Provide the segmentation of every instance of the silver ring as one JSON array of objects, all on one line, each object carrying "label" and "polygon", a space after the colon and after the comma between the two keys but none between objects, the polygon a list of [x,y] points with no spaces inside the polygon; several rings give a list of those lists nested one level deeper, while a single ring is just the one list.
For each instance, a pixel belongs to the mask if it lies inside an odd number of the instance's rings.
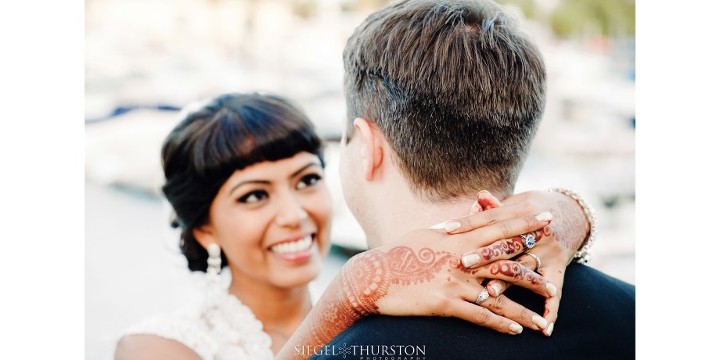
[{"label": "silver ring", "polygon": [[536,271],[540,269],[541,265],[541,261],[539,257],[537,255],[528,252],[524,254],[531,256],[535,261],[537,265],[536,269],[535,269]]},{"label": "silver ring", "polygon": [[521,238],[526,251],[532,248],[536,245],[536,240],[534,235],[530,233],[520,235]]},{"label": "silver ring", "polygon": [[475,304],[480,305],[489,298],[489,294],[486,288],[483,288],[478,295],[475,301],[474,300]]}]

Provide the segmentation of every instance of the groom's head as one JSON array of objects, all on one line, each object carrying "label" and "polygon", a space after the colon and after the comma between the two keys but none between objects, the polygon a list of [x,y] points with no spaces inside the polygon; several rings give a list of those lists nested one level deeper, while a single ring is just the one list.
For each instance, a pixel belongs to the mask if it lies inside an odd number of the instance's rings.
[{"label": "groom's head", "polygon": [[[346,131],[345,157],[351,158],[344,171],[344,186],[357,187],[362,180],[373,181],[373,170],[378,161],[386,161],[399,170],[414,196],[433,202],[441,202],[475,194],[481,187],[504,195],[511,193],[543,112],[545,100],[545,68],[540,52],[503,8],[493,2],[482,0],[451,1],[409,0],[392,4],[370,15],[355,31],[348,41],[344,52],[345,86],[348,124]],[[345,188],[346,196],[357,188]],[[383,150],[379,157],[375,149]]]}]

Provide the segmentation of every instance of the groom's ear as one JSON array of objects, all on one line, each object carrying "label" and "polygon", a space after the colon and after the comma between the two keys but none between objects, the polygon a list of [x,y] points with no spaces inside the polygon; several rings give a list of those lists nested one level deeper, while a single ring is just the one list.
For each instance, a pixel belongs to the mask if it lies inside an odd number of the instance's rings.
[{"label": "groom's ear", "polygon": [[360,143],[360,153],[363,175],[366,180],[370,181],[377,177],[383,161],[383,136],[376,124],[363,118],[356,118],[353,123],[355,135],[359,137]]}]

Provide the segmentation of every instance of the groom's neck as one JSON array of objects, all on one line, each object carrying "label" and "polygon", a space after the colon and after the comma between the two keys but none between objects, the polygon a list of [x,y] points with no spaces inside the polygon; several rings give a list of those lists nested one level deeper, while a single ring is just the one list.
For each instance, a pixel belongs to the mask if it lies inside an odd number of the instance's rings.
[{"label": "groom's neck", "polygon": [[431,202],[414,195],[409,189],[390,192],[395,196],[389,197],[380,197],[374,203],[374,210],[375,214],[373,223],[366,230],[369,244],[373,247],[392,244],[400,239],[409,232],[429,227],[438,223],[455,218],[467,215],[476,199],[475,194],[456,198],[451,201],[443,202]]}]

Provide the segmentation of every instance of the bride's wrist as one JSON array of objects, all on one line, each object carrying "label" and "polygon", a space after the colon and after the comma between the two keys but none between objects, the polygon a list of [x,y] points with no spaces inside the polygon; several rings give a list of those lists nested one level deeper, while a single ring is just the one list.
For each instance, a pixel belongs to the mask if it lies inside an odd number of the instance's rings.
[{"label": "bride's wrist", "polygon": [[562,187],[558,187],[549,189],[548,191],[560,193],[569,197],[575,201],[581,208],[589,228],[587,235],[576,252],[573,257],[573,261],[584,263],[588,263],[591,257],[590,251],[596,239],[597,226],[596,224],[597,220],[592,208],[580,195],[573,191]]}]

